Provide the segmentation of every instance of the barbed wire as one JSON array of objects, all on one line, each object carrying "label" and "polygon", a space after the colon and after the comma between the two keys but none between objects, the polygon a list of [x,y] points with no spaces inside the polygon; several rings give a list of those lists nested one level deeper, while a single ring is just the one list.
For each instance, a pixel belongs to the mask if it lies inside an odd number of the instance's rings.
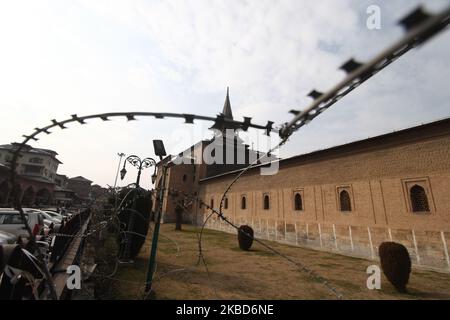
[{"label": "barbed wire", "polygon": [[[38,141],[37,136],[43,133],[51,135],[50,129],[57,127],[61,129],[66,129],[66,124],[76,122],[82,125],[86,124],[85,120],[99,118],[103,121],[108,121],[113,117],[125,117],[129,121],[137,120],[138,116],[153,117],[157,119],[163,119],[167,117],[184,119],[186,123],[194,123],[194,119],[200,120],[215,121],[213,128],[227,124],[246,131],[249,127],[265,130],[267,135],[274,131],[279,133],[281,139],[280,143],[262,156],[258,158],[239,173],[228,186],[222,196],[218,211],[202,201],[202,205],[207,207],[212,212],[203,225],[199,237],[199,251],[202,256],[201,239],[206,223],[213,214],[217,214],[219,218],[239,230],[239,228],[226,218],[222,211],[224,199],[235,183],[262,158],[282,146],[294,132],[311,121],[346,95],[413,48],[424,43],[432,37],[446,28],[450,21],[450,7],[437,14],[430,14],[419,7],[400,21],[407,34],[396,43],[365,64],[356,61],[352,58],[339,67],[347,73],[347,77],[326,93],[320,92],[314,89],[307,95],[315,100],[303,111],[291,110],[295,117],[289,122],[282,125],[279,130],[273,128],[273,122],[268,121],[266,126],[251,124],[251,118],[245,117],[243,122],[226,119],[222,113],[215,117],[207,117],[188,114],[141,112],[122,112],[98,114],[80,117],[75,114],[69,119],[62,121],[51,120],[52,124],[41,128],[37,128],[29,135],[24,135],[24,140],[14,149],[11,164],[11,173],[10,180],[12,188],[12,196],[15,208],[18,210],[30,239],[31,245],[37,253],[37,261],[42,268],[49,287],[51,298],[57,299],[52,277],[49,272],[40,248],[36,243],[36,239],[29,226],[22,208],[18,188],[15,183],[17,162],[20,152],[30,140]],[[285,259],[298,265],[300,269],[317,278],[313,271],[302,264],[294,261],[255,238],[254,240]],[[339,297],[332,287],[328,287],[327,281],[322,281],[325,285]],[[56,236],[66,236],[68,235],[56,234]],[[81,237],[88,237],[86,233]],[[92,232],[98,232],[97,228]]]},{"label": "barbed wire", "polygon": [[[186,197],[194,200],[202,206],[206,207],[211,212],[208,217],[202,225],[202,232],[206,226],[206,222],[209,218],[215,214],[221,219],[232,227],[237,230],[238,233],[241,233],[264,247],[273,253],[293,264],[298,268],[309,276],[320,282],[323,286],[339,299],[343,299],[343,296],[336,288],[332,286],[328,280],[321,276],[309,267],[306,265],[287,256],[261,240],[239,228],[239,227],[222,214],[216,209],[210,206],[196,195],[193,195],[180,190],[177,190],[173,188],[168,188],[174,193],[181,193]],[[202,238],[200,237],[198,242],[199,246],[199,261],[201,260],[205,264],[205,268],[207,268],[207,264],[202,251],[202,246],[201,244]],[[209,269],[208,272],[209,275]]]},{"label": "barbed wire", "polygon": [[348,76],[325,93],[314,89],[307,95],[314,100],[310,105],[303,110],[291,110],[290,113],[294,114],[294,118],[289,122],[283,124],[279,130],[279,134],[282,139],[286,139],[299,129],[310,122],[326,110],[369,79],[412,49],[424,44],[427,41],[437,34],[446,29],[450,21],[450,7],[448,7],[437,14],[431,14],[420,6],[401,19],[398,24],[402,26],[405,33],[403,37],[395,43],[386,49],[382,51],[372,59],[365,63],[359,62],[352,58],[345,62],[339,69],[343,70]]}]

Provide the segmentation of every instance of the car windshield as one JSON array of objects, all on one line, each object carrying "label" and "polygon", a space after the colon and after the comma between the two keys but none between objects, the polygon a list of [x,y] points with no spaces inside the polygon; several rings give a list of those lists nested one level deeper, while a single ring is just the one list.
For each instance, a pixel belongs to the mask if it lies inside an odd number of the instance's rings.
[{"label": "car windshield", "polygon": [[[22,224],[23,222],[23,221],[19,213],[12,213],[14,212],[8,213],[1,213],[0,211],[0,224]],[[28,222],[28,216],[26,213],[25,216]]]},{"label": "car windshield", "polygon": [[61,216],[60,215],[54,212],[49,211],[45,211],[45,212],[53,217],[57,218]]},{"label": "car windshield", "polygon": [[52,216],[47,213],[43,211],[41,213],[44,217],[44,218],[52,220],[54,218]]}]

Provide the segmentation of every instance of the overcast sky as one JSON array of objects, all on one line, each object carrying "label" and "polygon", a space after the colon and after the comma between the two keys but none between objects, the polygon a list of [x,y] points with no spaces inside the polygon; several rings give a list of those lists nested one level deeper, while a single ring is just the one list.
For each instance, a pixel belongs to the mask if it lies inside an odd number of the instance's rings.
[{"label": "overcast sky", "polygon": [[[227,85],[230,87],[231,104],[236,120],[249,115],[255,123],[265,124],[269,119],[279,125],[293,118],[287,111],[306,107],[310,101],[305,95],[312,89],[327,90],[345,76],[337,68],[351,56],[364,62],[400,38],[403,32],[396,22],[422,2],[414,0],[368,1],[361,0],[223,1],[106,1],[95,0],[63,1],[20,1],[0,0],[0,76],[1,144],[21,140],[22,134],[30,134],[33,128],[49,124],[51,119],[62,120],[75,113],[79,115],[117,111],[152,111],[190,113],[214,116],[222,110]],[[432,121],[450,116],[449,64],[450,48],[450,31],[433,39],[424,46],[407,54],[296,133],[278,155],[285,157],[329,147]],[[106,123],[92,121],[86,126],[73,125],[69,129],[44,137],[32,146],[54,149],[62,162],[58,172],[71,176],[82,175],[102,185],[113,184],[118,159],[117,152],[153,157],[152,139],[164,139],[168,153],[177,153],[201,139],[212,137],[208,121],[185,126],[180,120],[143,119],[135,122],[117,120]],[[381,30],[370,30],[366,28],[367,8],[371,3],[381,7]],[[434,13],[450,4],[448,0],[428,0],[425,7]],[[245,138],[263,150],[267,149],[267,142],[251,131]],[[134,181],[135,173],[130,169],[125,184]],[[150,172],[142,177],[145,186],[149,186]]]}]

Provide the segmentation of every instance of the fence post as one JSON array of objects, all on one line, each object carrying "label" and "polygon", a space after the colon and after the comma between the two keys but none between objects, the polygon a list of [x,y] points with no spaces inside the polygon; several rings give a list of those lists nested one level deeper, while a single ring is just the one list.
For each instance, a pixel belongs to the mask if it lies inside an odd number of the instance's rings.
[{"label": "fence post", "polygon": [[270,240],[269,230],[269,226],[268,219],[266,221],[266,226],[267,240]]},{"label": "fence post", "polygon": [[348,226],[349,232],[349,234],[351,246],[351,251],[354,251],[354,245],[352,237],[352,232],[351,225]]},{"label": "fence post", "polygon": [[372,239],[371,234],[370,227],[367,227],[367,228],[369,239],[371,254],[371,259],[374,259],[374,253]]},{"label": "fence post", "polygon": [[412,232],[414,247],[416,255],[417,262],[420,266],[420,258],[419,254],[418,247],[416,239],[414,230],[413,229],[411,230]]},{"label": "fence post", "polygon": [[275,241],[279,240],[278,239],[277,234],[278,236],[278,230],[277,229],[278,225],[278,221],[276,219],[275,222]]},{"label": "fence post", "polygon": [[335,224],[333,224],[333,231],[335,246],[336,250],[338,250],[338,246],[336,234]]},{"label": "fence post", "polygon": [[441,231],[441,238],[443,243],[444,249],[444,251],[448,267],[450,267],[450,259],[447,245],[445,237],[444,231]]},{"label": "fence post", "polygon": [[320,245],[321,249],[323,247],[322,238],[321,229],[321,225],[319,222],[318,225],[319,237]]},{"label": "fence post", "polygon": [[306,238],[308,241],[309,237],[309,226],[307,222],[306,224]]},{"label": "fence post", "polygon": [[295,227],[295,236],[296,244],[298,247],[298,235],[297,228],[297,224],[296,221],[294,225]]}]

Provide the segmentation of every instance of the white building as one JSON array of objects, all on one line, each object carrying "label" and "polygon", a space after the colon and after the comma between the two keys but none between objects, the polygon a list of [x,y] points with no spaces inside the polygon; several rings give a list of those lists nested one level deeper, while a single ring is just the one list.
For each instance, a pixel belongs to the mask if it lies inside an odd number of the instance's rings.
[{"label": "white building", "polygon": [[[18,175],[27,176],[34,179],[43,180],[46,182],[55,183],[56,174],[58,167],[62,162],[55,157],[58,155],[55,151],[47,149],[34,148],[28,145],[25,145],[21,152],[21,155],[18,160]],[[14,144],[0,145],[0,163],[4,165],[8,166],[12,160],[12,151],[17,148],[17,144],[13,143]]]}]

